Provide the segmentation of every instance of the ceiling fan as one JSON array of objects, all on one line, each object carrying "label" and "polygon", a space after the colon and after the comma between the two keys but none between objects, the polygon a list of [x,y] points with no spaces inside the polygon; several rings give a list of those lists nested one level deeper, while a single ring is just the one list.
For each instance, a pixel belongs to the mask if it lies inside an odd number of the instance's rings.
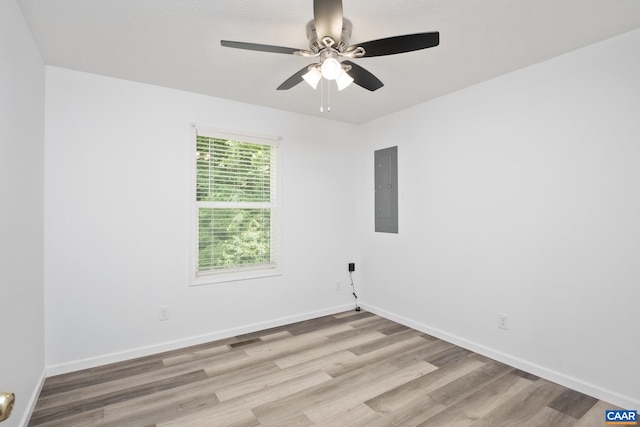
[{"label": "ceiling fan", "polygon": [[[375,91],[384,85],[380,80],[367,70],[351,61],[351,59],[390,55],[414,51],[433,47],[439,45],[439,32],[426,32],[390,37],[349,45],[352,28],[351,22],[343,17],[342,0],[314,0],[314,19],[307,23],[306,30],[310,50],[235,41],[221,40],[221,45],[227,47],[266,52],[297,55],[310,58],[318,58],[318,62],[306,66],[283,82],[276,90],[287,90],[305,80],[315,89],[322,78],[336,81],[339,90],[345,89],[352,82],[370,91]],[[340,57],[348,60],[338,61]]]}]

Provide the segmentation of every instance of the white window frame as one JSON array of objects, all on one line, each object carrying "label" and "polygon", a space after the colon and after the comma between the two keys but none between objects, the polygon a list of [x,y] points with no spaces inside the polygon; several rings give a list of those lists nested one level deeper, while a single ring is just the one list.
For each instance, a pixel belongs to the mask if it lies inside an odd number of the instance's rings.
[{"label": "white window frame", "polygon": [[[282,258],[280,225],[281,211],[281,183],[281,148],[280,143],[281,137],[276,136],[260,135],[252,133],[223,130],[213,127],[201,126],[192,123],[189,141],[189,168],[190,172],[189,181],[190,188],[189,197],[190,236],[189,241],[189,286],[195,286],[261,278],[281,275]],[[272,209],[271,218],[270,243],[273,263],[263,266],[241,267],[216,271],[198,272],[198,249],[199,245],[198,222],[198,208],[202,205],[209,205],[220,208],[262,208],[266,206],[262,203],[251,204],[247,203],[240,204],[233,202],[197,202],[196,197],[197,184],[196,141],[198,136],[204,136],[267,145],[276,147],[276,171],[271,177],[275,182],[275,200],[268,206]]]}]

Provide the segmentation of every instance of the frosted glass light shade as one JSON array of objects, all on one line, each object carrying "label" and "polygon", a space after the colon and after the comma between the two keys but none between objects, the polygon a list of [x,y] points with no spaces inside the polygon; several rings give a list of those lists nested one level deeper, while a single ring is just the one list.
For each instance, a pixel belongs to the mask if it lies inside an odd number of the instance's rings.
[{"label": "frosted glass light shade", "polygon": [[334,58],[326,58],[323,62],[321,66],[321,72],[323,77],[328,80],[333,80],[337,78],[340,74],[342,70],[342,66],[338,60]]},{"label": "frosted glass light shade", "polygon": [[354,80],[351,76],[349,76],[343,69],[342,71],[336,79],[336,83],[339,91],[341,91],[350,85]]},{"label": "frosted glass light shade", "polygon": [[311,67],[309,71],[302,76],[305,81],[314,89],[316,89],[322,77],[322,76],[321,72],[315,67]]}]

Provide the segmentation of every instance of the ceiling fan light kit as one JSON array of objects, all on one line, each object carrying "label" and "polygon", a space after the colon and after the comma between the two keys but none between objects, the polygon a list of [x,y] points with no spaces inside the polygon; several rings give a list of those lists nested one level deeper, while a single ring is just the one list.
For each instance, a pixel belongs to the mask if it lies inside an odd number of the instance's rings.
[{"label": "ceiling fan light kit", "polygon": [[335,80],[338,90],[341,91],[350,85],[355,80],[346,72],[351,69],[351,67],[340,63],[336,59],[327,63],[327,61],[323,62],[322,65],[310,65],[307,72],[301,76],[315,91],[322,78],[329,80]]},{"label": "ceiling fan light kit", "polygon": [[[343,17],[342,0],[314,0],[314,19],[308,22],[306,28],[309,50],[226,40],[221,41],[222,46],[241,49],[274,53],[291,54],[308,58],[320,58],[317,63],[308,65],[290,77],[277,88],[277,90],[288,90],[304,80],[315,90],[322,79],[335,80],[339,91],[348,87],[352,82],[372,92],[384,86],[380,80],[367,70],[349,60],[370,57],[392,55],[430,48],[439,45],[439,32],[426,32],[390,37],[349,45],[353,26],[350,20]],[[340,58],[348,58],[341,62]]]}]

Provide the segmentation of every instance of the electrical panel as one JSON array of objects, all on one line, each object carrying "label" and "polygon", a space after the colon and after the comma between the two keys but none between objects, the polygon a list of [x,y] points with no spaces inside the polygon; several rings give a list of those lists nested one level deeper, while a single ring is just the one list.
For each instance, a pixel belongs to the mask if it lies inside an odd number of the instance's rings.
[{"label": "electrical panel", "polygon": [[398,184],[397,161],[397,146],[376,150],[374,154],[375,166],[374,176],[375,188],[375,232],[398,233]]}]

